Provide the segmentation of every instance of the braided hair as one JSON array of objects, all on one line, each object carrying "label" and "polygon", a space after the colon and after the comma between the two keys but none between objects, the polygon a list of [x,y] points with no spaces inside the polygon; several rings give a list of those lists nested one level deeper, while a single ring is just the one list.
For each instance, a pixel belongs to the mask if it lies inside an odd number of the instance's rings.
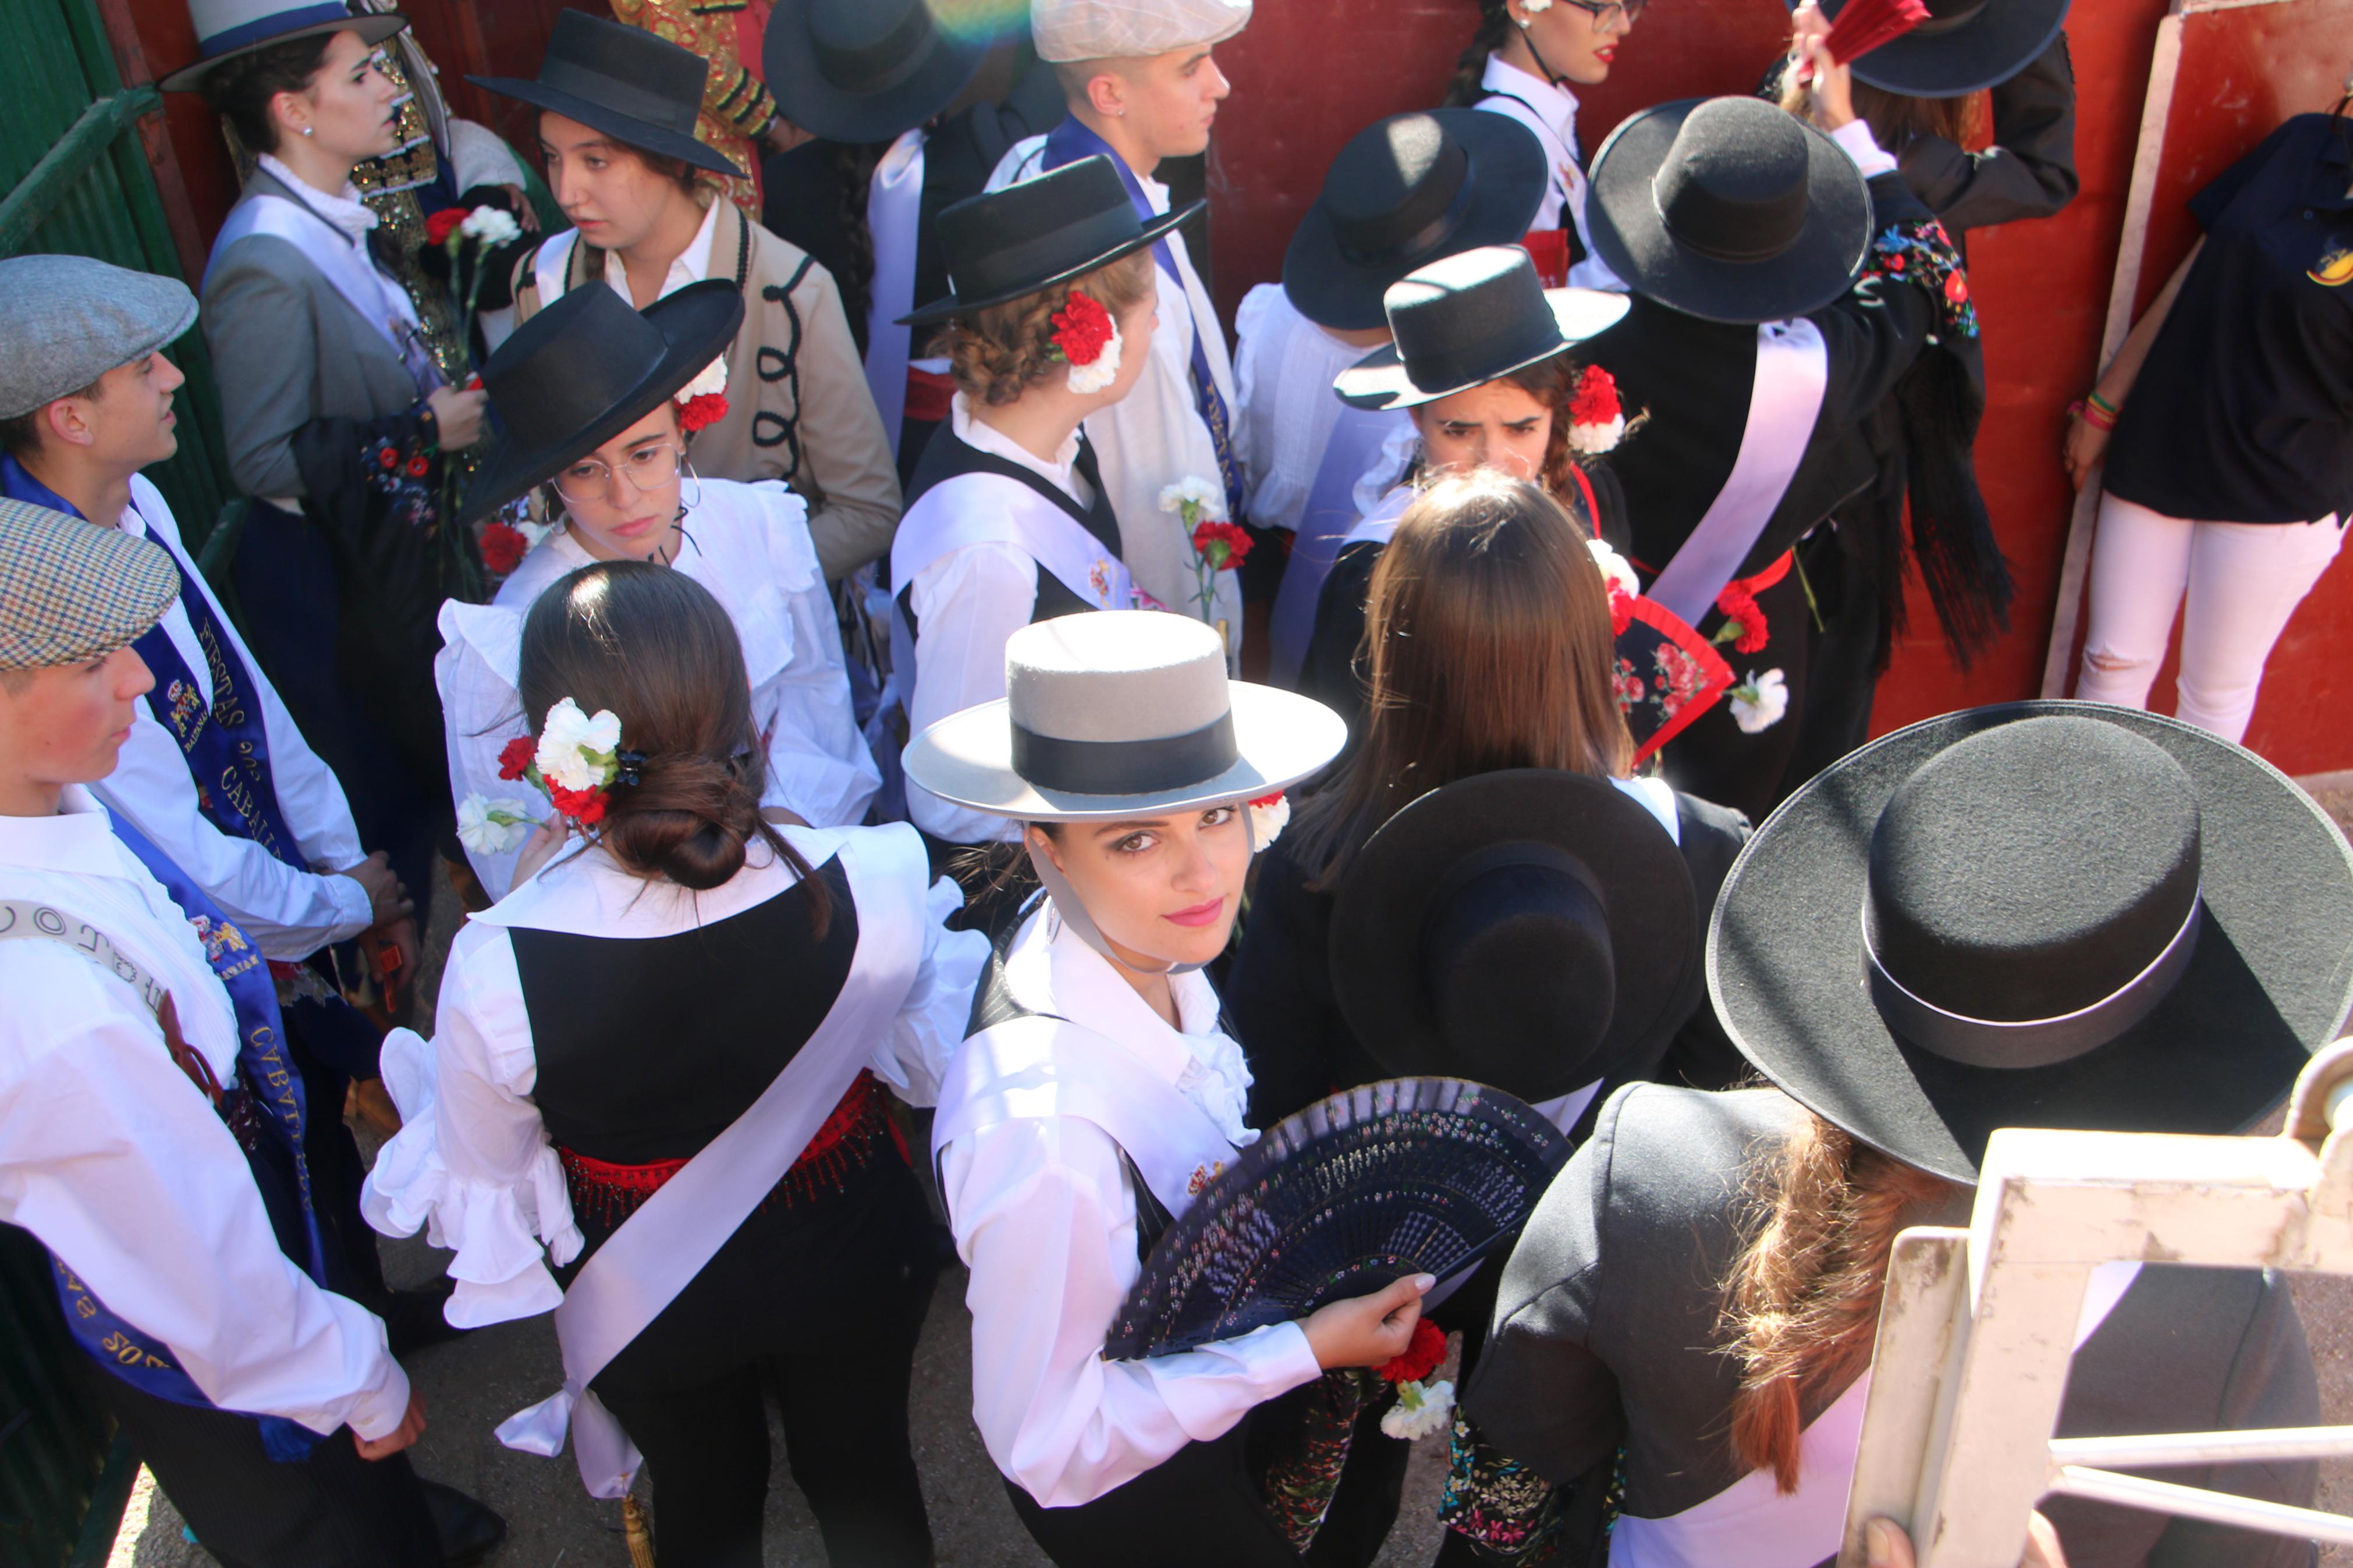
[{"label": "braided hair", "polygon": [[1506,8],[1506,0],[1479,0],[1480,19],[1471,43],[1461,53],[1440,105],[1447,108],[1466,108],[1475,105],[1484,95],[1483,78],[1489,56],[1506,44],[1514,26]]}]

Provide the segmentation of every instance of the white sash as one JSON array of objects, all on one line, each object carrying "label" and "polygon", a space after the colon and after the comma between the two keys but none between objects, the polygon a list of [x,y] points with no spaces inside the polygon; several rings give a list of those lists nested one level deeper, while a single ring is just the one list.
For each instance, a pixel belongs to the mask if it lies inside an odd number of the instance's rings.
[{"label": "white sash", "polygon": [[540,309],[544,309],[565,293],[570,252],[577,238],[577,229],[566,229],[550,237],[534,253],[533,262],[533,280]]},{"label": "white sash", "polygon": [[418,318],[406,290],[379,271],[364,243],[353,241],[334,226],[294,200],[264,193],[248,195],[232,212],[213,244],[201,289],[208,288],[210,277],[229,247],[246,237],[262,235],[283,239],[299,249],[345,301],[385,340],[406,364],[423,396],[444,383],[417,336]]},{"label": "white sash", "polygon": [[638,1452],[587,1385],[700,1272],[790,1168],[838,1104],[907,997],[920,963],[928,866],[919,836],[896,827],[801,836],[812,865],[837,855],[845,869],[857,913],[858,941],[849,973],[826,1017],[761,1097],[647,1200],[587,1261],[554,1313],[565,1373],[563,1390],[502,1422],[495,1435],[508,1447],[548,1457],[561,1453],[568,1424],[580,1474],[590,1495],[609,1500],[626,1495],[640,1462]]},{"label": "white sash", "polygon": [[1400,484],[1391,489],[1368,514],[1359,519],[1343,539],[1342,549],[1362,542],[1372,542],[1385,547],[1391,541],[1398,524],[1419,493],[1413,487]]},{"label": "white sash", "polygon": [[1301,512],[1273,612],[1271,641],[1272,681],[1288,688],[1294,681],[1310,642],[1318,595],[1358,510],[1352,495],[1356,482],[1401,423],[1410,430],[1410,420],[1402,413],[1365,410],[1344,405],[1327,441]]},{"label": "white sash", "polygon": [[1807,451],[1827,386],[1827,347],[1820,331],[1811,321],[1798,319],[1765,323],[1757,327],[1757,356],[1748,416],[1737,458],[1725,486],[1698,524],[1647,591],[1647,595],[1696,628],[1769,523]]},{"label": "white sash", "polygon": [[905,405],[912,329],[895,322],[913,309],[924,167],[924,129],[918,127],[902,133],[879,162],[871,179],[867,216],[875,268],[871,279],[866,375],[894,457],[899,449]]},{"label": "white sash", "polygon": [[[1799,1490],[1782,1495],[1770,1469],[1753,1470],[1720,1493],[1672,1516],[1654,1520],[1621,1514],[1610,1535],[1609,1559],[1611,1568],[1716,1568],[1735,1562],[1746,1568],[1811,1568],[1839,1553],[1849,1489],[1855,1468],[1871,1378],[1868,1369],[1801,1433]],[[2079,1350],[2105,1321],[2140,1271],[2138,1262],[2102,1264],[2092,1274],[2073,1342]]]}]

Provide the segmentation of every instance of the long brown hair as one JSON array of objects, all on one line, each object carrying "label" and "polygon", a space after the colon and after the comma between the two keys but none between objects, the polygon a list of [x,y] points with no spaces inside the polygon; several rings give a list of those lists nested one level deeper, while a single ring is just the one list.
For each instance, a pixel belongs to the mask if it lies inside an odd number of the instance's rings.
[{"label": "long brown hair", "polygon": [[1851,1384],[1871,1359],[1891,1251],[1897,1233],[1918,1209],[1953,1194],[1953,1184],[1872,1148],[1808,1110],[1783,1141],[1752,1167],[1750,1235],[1725,1281],[1723,1325],[1742,1373],[1732,1408],[1730,1436],[1735,1455],[1748,1469],[1770,1469],[1782,1494],[1798,1489],[1803,1407],[1810,1394]]},{"label": "long brown hair", "polygon": [[642,879],[662,878],[697,891],[720,887],[743,868],[750,842],[760,839],[799,875],[807,891],[814,931],[821,937],[830,911],[827,888],[804,859],[760,814],[767,764],[751,713],[749,680],[733,620],[708,590],[681,573],[636,561],[596,562],[560,577],[536,598],[524,621],[519,653],[519,693],[533,732],[543,730],[548,710],[567,696],[586,714],[609,710],[620,720],[621,746],[643,756],[638,783],[612,784],[598,841],[625,868]]},{"label": "long brown hair", "polygon": [[1504,0],[1479,0],[1479,21],[1471,42],[1458,58],[1457,65],[1441,101],[1441,108],[1472,107],[1483,95],[1483,76],[1489,57],[1507,42],[1514,27]]},{"label": "long brown hair", "polygon": [[1328,887],[1374,830],[1419,795],[1462,778],[1504,769],[1539,767],[1614,777],[1626,772],[1632,745],[1613,690],[1615,654],[1606,586],[1579,528],[1539,486],[1489,468],[1439,479],[1406,510],[1371,577],[1364,651],[1371,691],[1363,742],[1330,783],[1302,803],[1297,854]]},{"label": "long brown hair", "polygon": [[[1850,85],[1854,113],[1869,124],[1875,142],[1890,154],[1899,156],[1912,142],[1926,137],[1940,138],[1966,147],[1980,129],[1979,94],[1953,97],[1926,97],[1896,93],[1857,79]],[[1795,72],[1784,62],[1779,106],[1804,118],[1810,89],[1797,83]]]}]

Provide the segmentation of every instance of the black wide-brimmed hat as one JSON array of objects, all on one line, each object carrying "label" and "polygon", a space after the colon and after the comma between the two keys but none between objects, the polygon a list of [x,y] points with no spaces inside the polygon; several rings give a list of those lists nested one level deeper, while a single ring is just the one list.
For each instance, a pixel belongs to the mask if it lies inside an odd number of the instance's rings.
[{"label": "black wide-brimmed hat", "polygon": [[1202,199],[1145,223],[1139,217],[1110,158],[1097,153],[1025,181],[954,204],[939,213],[938,234],[951,294],[898,320],[902,324],[926,325],[1028,295],[1091,272],[1155,243],[1207,206]]},{"label": "black wide-brimmed hat", "polygon": [[1488,246],[1445,258],[1413,273],[1386,290],[1385,308],[1394,341],[1340,374],[1333,384],[1343,401],[1366,409],[1402,409],[1472,389],[1558,354],[1615,324],[1630,309],[1624,294],[1587,289],[1544,289],[1528,252],[1516,246]]},{"label": "black wide-brimmed hat", "polygon": [[[2007,81],[2041,56],[2060,32],[2069,10],[2069,0],[1923,0],[1930,17],[1910,31],[1852,61],[1853,78],[1888,91],[1924,97],[1959,97]],[[1834,20],[1845,0],[1820,0],[1824,16]],[[1785,0],[1793,12],[1803,0]]]},{"label": "black wide-brimmed hat", "polygon": [[575,120],[634,148],[723,175],[742,176],[745,172],[694,135],[710,67],[704,58],[643,29],[566,8],[557,14],[536,79],[468,76],[467,80],[486,89]]},{"label": "black wide-brimmed hat", "polygon": [[1873,227],[1868,184],[1848,153],[1824,134],[1772,104],[1754,98],[1729,97],[1668,103],[1633,116],[1614,130],[1593,162],[1587,218],[1594,250],[1633,289],[1687,314],[1717,321],[1756,323],[1804,314],[1835,300],[1851,287],[1865,258]]},{"label": "black wide-brimmed hat", "polygon": [[1457,1076],[1489,1084],[1533,1103],[1553,1099],[1616,1072],[1647,1070],[1699,1000],[1704,928],[1688,871],[1678,847],[1649,810],[1606,779],[1529,768],[1475,775],[1426,795],[1402,809],[1367,840],[1342,879],[1330,930],[1330,970],[1345,1017],[1374,1060],[1390,1074]]},{"label": "black wide-brimmed hat", "polygon": [[483,385],[505,431],[485,455],[458,511],[460,523],[481,518],[611,439],[669,400],[726,351],[744,321],[743,295],[728,279],[707,279],[684,286],[638,312],[603,283],[583,284],[554,300],[517,328],[482,368]]},{"label": "black wide-brimmed hat", "polygon": [[2161,716],[2090,703],[2038,700],[1949,714],[1887,735],[1835,763],[1781,805],[1749,843],[1724,882],[1708,942],[1709,984],[1718,1015],[1745,1057],[1795,1099],[1866,1143],[1936,1175],[1972,1184],[1991,1131],[2012,1126],[2224,1135],[2246,1131],[2284,1099],[2310,1054],[2333,1040],[2353,1002],[2353,850],[2313,802],[2267,763],[2205,731]]},{"label": "black wide-brimmed hat", "polygon": [[1549,186],[1546,155],[1532,132],[1509,117],[1463,108],[1393,115],[1356,134],[1334,160],[1318,195],[1295,229],[1282,268],[1284,292],[1300,313],[1324,327],[1350,331],[1382,327],[1386,289],[1419,268],[1464,249],[1516,243],[1528,232]]},{"label": "black wide-brimmed hat", "polygon": [[199,91],[206,78],[222,64],[264,47],[306,37],[350,29],[371,47],[408,26],[407,18],[396,12],[355,15],[343,0],[189,0],[189,15],[198,41],[199,59],[163,78],[157,85],[166,91]]},{"label": "black wide-brimmed hat", "polygon": [[928,0],[783,0],[768,20],[762,50],[766,83],[786,120],[815,135],[842,142],[886,142],[932,119],[964,90],[987,51],[987,37],[965,37],[938,26]]}]

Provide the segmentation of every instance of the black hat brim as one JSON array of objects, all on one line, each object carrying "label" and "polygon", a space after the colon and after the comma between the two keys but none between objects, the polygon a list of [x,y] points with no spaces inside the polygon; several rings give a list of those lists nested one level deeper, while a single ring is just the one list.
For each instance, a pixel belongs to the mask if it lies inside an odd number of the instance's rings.
[{"label": "black hat brim", "polygon": [[934,325],[964,314],[1026,297],[1092,272],[1152,245],[1206,208],[1206,199],[1193,202],[1181,210],[1164,215],[1145,225],[1141,234],[1079,264],[1063,267],[1048,275],[980,298],[947,297],[897,319],[897,324],[915,326]]},{"label": "black hat brim", "polygon": [[1867,254],[1873,217],[1868,184],[1852,160],[1837,143],[1811,126],[1804,126],[1810,158],[1807,214],[1798,237],[1785,251],[1765,261],[1734,262],[1709,257],[1681,244],[1668,231],[1652,193],[1652,182],[1685,119],[1706,100],[1693,99],[1659,106],[1631,117],[1612,132],[1592,165],[1587,216],[1592,247],[1617,275],[1637,291],[1684,313],[1710,321],[1750,324],[1799,316],[1832,302],[1852,287]]},{"label": "black hat brim", "polygon": [[164,91],[199,91],[204,79],[217,68],[256,51],[302,37],[346,30],[357,31],[364,43],[372,47],[409,26],[408,18],[398,13],[382,13],[323,21],[293,27],[198,61],[168,75],[156,84]]},{"label": "black hat brim", "polygon": [[987,52],[988,39],[964,39],[935,25],[924,59],[902,80],[876,93],[850,93],[835,87],[820,71],[809,35],[805,5],[780,6],[770,19],[762,47],[766,85],[785,117],[800,129],[833,142],[854,143],[887,142],[928,121],[946,108],[969,84]]},{"label": "black hat brim", "polygon": [[1358,408],[1385,411],[1407,409],[1470,390],[1573,350],[1579,343],[1598,335],[1620,321],[1630,308],[1629,299],[1616,291],[1582,289],[1546,289],[1544,295],[1555,316],[1562,341],[1539,353],[1517,359],[1474,378],[1433,390],[1415,386],[1394,344],[1383,346],[1336,376],[1334,385],[1342,401]]},{"label": "black hat brim", "polygon": [[1591,873],[1606,910],[1616,972],[1616,1003],[1608,1028],[1593,1051],[1578,1058],[1531,1058],[1515,1081],[1492,1085],[1533,1103],[1555,1098],[1630,1066],[1643,1067],[1662,1050],[1698,1000],[1702,969],[1702,920],[1682,851],[1649,811],[1607,780],[1552,770],[1519,769],[1476,775],[1424,795],[1397,814],[1367,840],[1344,876],[1330,927],[1329,963],[1334,990],[1349,1026],[1383,1071],[1398,1076],[1465,1076],[1461,1062],[1447,1048],[1423,963],[1420,940],[1430,904],[1451,870],[1476,852],[1513,841],[1542,845],[1575,858]]},{"label": "black hat brim", "polygon": [[[1784,803],[1748,843],[1724,883],[1707,942],[1709,991],[1718,1016],[1745,1058],[1793,1098],[1864,1142],[1912,1165],[1957,1182],[1974,1184],[1988,1137],[2000,1126],[2228,1135],[2248,1131],[2284,1100],[2309,1055],[2334,1040],[2353,999],[2353,850],[2311,799],[2263,761],[2198,728],[2137,710],[2075,701],[2028,701],[1943,715],[1885,736],[1832,765]],[[2171,992],[2135,1027],[2090,1053],[2050,1067],[2009,1069],[1968,1067],[1906,1044],[1887,1026],[1862,986],[1862,920],[1872,835],[1885,802],[1924,763],[1957,742],[2001,724],[2053,714],[2099,720],[2158,744],[2190,775],[2201,818],[2203,922],[2194,956]],[[2052,846],[2051,877],[2065,878],[2065,846]],[[2063,779],[2040,782],[2055,788],[2099,786]]]},{"label": "black hat brim", "polygon": [[1286,252],[1281,275],[1284,292],[1300,313],[1319,325],[1341,331],[1372,330],[1387,324],[1383,299],[1387,288],[1419,268],[1469,248],[1521,243],[1540,210],[1549,180],[1546,153],[1533,132],[1510,117],[1476,110],[1429,110],[1468,154],[1467,201],[1457,226],[1441,245],[1402,264],[1373,267],[1353,258],[1344,247],[1321,196],[1303,216]]},{"label": "black hat brim", "polygon": [[578,121],[638,151],[681,161],[710,173],[727,177],[746,177],[746,172],[698,139],[638,119],[619,110],[530,79],[470,76],[465,80],[487,90]]},{"label": "black hat brim", "polygon": [[730,346],[744,318],[742,296],[730,280],[708,279],[685,286],[656,301],[641,313],[662,332],[668,345],[657,364],[610,407],[562,441],[531,447],[502,435],[484,457],[457,512],[461,525],[480,520],[623,432],[674,395]]},{"label": "black hat brim", "polygon": [[[2071,0],[1991,0],[1977,15],[1946,31],[1913,30],[1849,63],[1853,79],[1889,91],[1920,97],[1961,97],[2007,81],[2041,56],[2063,29]],[[1825,16],[1834,20],[1844,0],[1829,0],[1821,7]],[[1803,0],[1784,0],[1793,12]]]}]

